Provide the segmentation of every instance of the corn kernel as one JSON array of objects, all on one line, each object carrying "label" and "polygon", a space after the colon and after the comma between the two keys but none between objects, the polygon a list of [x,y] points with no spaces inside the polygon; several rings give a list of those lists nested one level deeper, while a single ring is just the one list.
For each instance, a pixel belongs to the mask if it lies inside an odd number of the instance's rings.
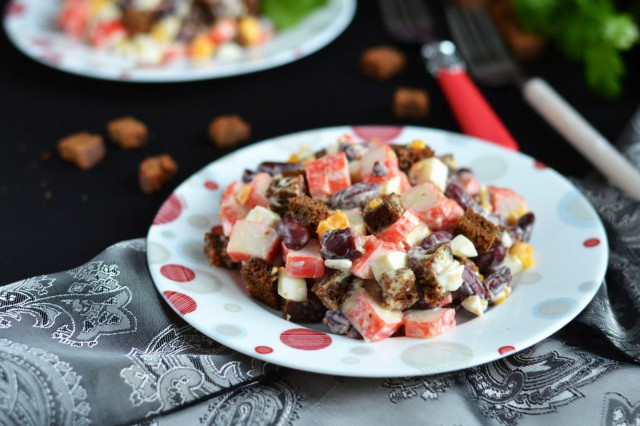
[{"label": "corn kernel", "polygon": [[200,34],[193,40],[190,46],[190,56],[195,60],[205,60],[211,57],[215,51],[216,46],[213,44],[205,34]]},{"label": "corn kernel", "polygon": [[241,44],[249,46],[259,44],[262,34],[262,32],[259,20],[255,17],[251,16],[246,16],[241,18],[239,22],[239,39]]},{"label": "corn kernel", "polygon": [[297,154],[293,154],[289,157],[288,162],[291,163],[297,163],[299,162],[299,158]]},{"label": "corn kernel", "polygon": [[249,199],[250,194],[253,188],[249,185],[245,185],[235,196],[236,200],[242,205],[246,205]]},{"label": "corn kernel", "polygon": [[535,265],[533,258],[533,248],[530,244],[522,242],[518,242],[509,249],[509,253],[519,259],[524,269],[527,269]]},{"label": "corn kernel", "polygon": [[337,210],[331,215],[326,219],[319,222],[317,229],[317,233],[320,238],[323,233],[327,231],[347,228],[349,225],[348,217],[341,210]]},{"label": "corn kernel", "polygon": [[377,197],[376,197],[369,202],[369,208],[371,209],[375,209],[381,205],[383,203],[381,198]]},{"label": "corn kernel", "polygon": [[425,143],[421,140],[420,139],[416,139],[409,144],[409,148],[420,150],[422,150],[426,147]]}]

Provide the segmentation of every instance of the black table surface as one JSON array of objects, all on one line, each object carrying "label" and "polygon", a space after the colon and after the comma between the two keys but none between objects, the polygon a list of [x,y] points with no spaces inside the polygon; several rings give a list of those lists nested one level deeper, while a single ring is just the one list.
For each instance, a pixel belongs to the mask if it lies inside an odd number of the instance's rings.
[{"label": "black table surface", "polygon": [[[395,44],[383,30],[375,2],[360,0],[354,20],[341,36],[318,52],[293,63],[258,73],[199,82],[164,84],[136,84],[96,80],[63,73],[39,64],[21,54],[8,40],[3,31],[0,37],[0,165],[0,284],[78,266],[112,243],[145,235],[158,208],[177,185],[204,166],[230,151],[216,148],[206,139],[210,119],[223,114],[240,114],[253,126],[250,143],[297,131],[335,125],[371,124],[416,125],[458,131],[458,126],[435,80],[426,73],[415,46],[396,45],[409,55],[406,72],[384,83],[365,78],[358,70],[358,56],[366,48],[381,44]],[[524,65],[529,74],[543,77],[609,140],[615,140],[640,103],[640,50],[625,54],[628,70],[623,97],[615,101],[602,100],[585,86],[582,67],[549,50],[541,60]],[[593,168],[525,103],[516,87],[480,88],[518,141],[522,151],[567,176],[583,177]],[[89,171],[81,171],[57,157],[56,142],[63,137],[81,130],[104,134],[107,120],[131,114],[148,124],[151,142],[141,150],[123,151],[108,143],[106,159]],[[180,164],[177,176],[155,195],[144,195],[137,186],[138,165],[143,158],[167,152]],[[430,96],[430,113],[424,120],[398,120],[391,113],[392,92],[399,86],[425,88]]]}]

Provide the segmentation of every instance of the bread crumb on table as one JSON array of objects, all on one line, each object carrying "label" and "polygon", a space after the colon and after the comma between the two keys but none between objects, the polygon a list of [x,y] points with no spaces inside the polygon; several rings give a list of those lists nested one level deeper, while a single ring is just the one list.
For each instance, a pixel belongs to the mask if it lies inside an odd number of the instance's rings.
[{"label": "bread crumb on table", "polygon": [[97,164],[104,158],[106,151],[102,136],[85,132],[81,132],[69,136],[59,141],[57,146],[60,157],[64,160],[72,163],[83,170],[87,170],[93,167]]},{"label": "bread crumb on table", "polygon": [[401,87],[395,91],[393,103],[393,114],[398,118],[423,118],[427,116],[429,105],[429,100],[427,92],[422,89],[414,89]]},{"label": "bread crumb on table", "polygon": [[148,141],[148,130],[146,125],[142,122],[132,117],[122,117],[108,122],[107,129],[110,140],[120,146],[120,148],[127,150],[131,149],[135,149],[146,145]]},{"label": "bread crumb on table", "polygon": [[149,157],[142,161],[139,168],[139,186],[144,193],[149,194],[159,191],[165,183],[173,177],[177,172],[178,168],[177,164],[170,155],[165,154],[153,157]]},{"label": "bread crumb on table", "polygon": [[249,139],[251,135],[251,126],[238,115],[225,115],[213,119],[209,127],[209,138],[213,144],[220,148],[225,148],[234,146]]},{"label": "bread crumb on table", "polygon": [[363,52],[360,57],[360,69],[363,74],[369,77],[380,81],[387,80],[401,73],[406,68],[406,57],[404,53],[390,46],[383,45],[381,46],[371,47]]}]

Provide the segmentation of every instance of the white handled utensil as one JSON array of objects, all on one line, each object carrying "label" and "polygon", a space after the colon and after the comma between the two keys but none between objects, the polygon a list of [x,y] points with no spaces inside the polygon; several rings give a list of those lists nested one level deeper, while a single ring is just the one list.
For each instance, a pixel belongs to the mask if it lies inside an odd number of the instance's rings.
[{"label": "white handled utensil", "polygon": [[527,78],[521,71],[504,46],[486,9],[482,4],[459,6],[451,3],[446,5],[446,15],[453,35],[474,77],[484,83],[498,85],[514,83],[521,87],[525,100],[550,124],[565,138],[613,185],[629,196],[640,199],[640,172],[544,80],[540,78]]}]

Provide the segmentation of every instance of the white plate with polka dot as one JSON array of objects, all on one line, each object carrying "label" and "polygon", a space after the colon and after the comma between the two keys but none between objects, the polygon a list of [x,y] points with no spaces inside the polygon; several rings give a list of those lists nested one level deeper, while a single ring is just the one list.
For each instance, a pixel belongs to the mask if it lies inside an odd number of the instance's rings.
[{"label": "white plate with polka dot", "polygon": [[219,78],[249,73],[272,68],[298,60],[319,50],[335,40],[346,28],[353,18],[356,7],[356,0],[329,0],[326,5],[309,14],[299,25],[276,34],[269,42],[261,46],[245,50],[238,58],[230,59],[216,58],[200,63],[184,60],[178,60],[156,66],[141,65],[114,53],[94,49],[86,43],[67,36],[55,27],[55,20],[61,6],[61,0],[11,0],[5,9],[4,24],[5,30],[10,40],[18,49],[31,58],[48,66],[67,72],[93,78],[133,82],[177,82]]},{"label": "white plate with polka dot", "polygon": [[[319,129],[276,138],[249,146],[212,163],[181,184],[160,209],[149,231],[147,241],[149,271],[157,288],[164,298],[185,320],[207,336],[239,352],[280,365],[306,371],[336,375],[367,377],[390,377],[432,374],[461,369],[492,361],[535,344],[559,330],[581,312],[592,299],[604,277],[608,258],[608,246],[605,231],[593,207],[567,179],[533,159],[466,136],[429,128],[361,126]],[[284,160],[301,145],[317,147],[334,142],[345,132],[363,140],[375,138],[402,143],[421,138],[439,154],[453,153],[459,165],[471,168],[482,183],[512,188],[524,196],[537,217],[531,242],[534,247],[535,266],[514,278],[512,295],[503,303],[491,308],[480,318],[458,312],[456,327],[435,338],[423,339],[399,337],[371,343],[332,334],[321,324],[310,327],[285,321],[278,312],[249,297],[238,273],[210,267],[203,251],[203,234],[218,223],[218,206],[224,188],[234,180],[240,179],[243,168],[255,169],[260,162],[267,160]]]}]

